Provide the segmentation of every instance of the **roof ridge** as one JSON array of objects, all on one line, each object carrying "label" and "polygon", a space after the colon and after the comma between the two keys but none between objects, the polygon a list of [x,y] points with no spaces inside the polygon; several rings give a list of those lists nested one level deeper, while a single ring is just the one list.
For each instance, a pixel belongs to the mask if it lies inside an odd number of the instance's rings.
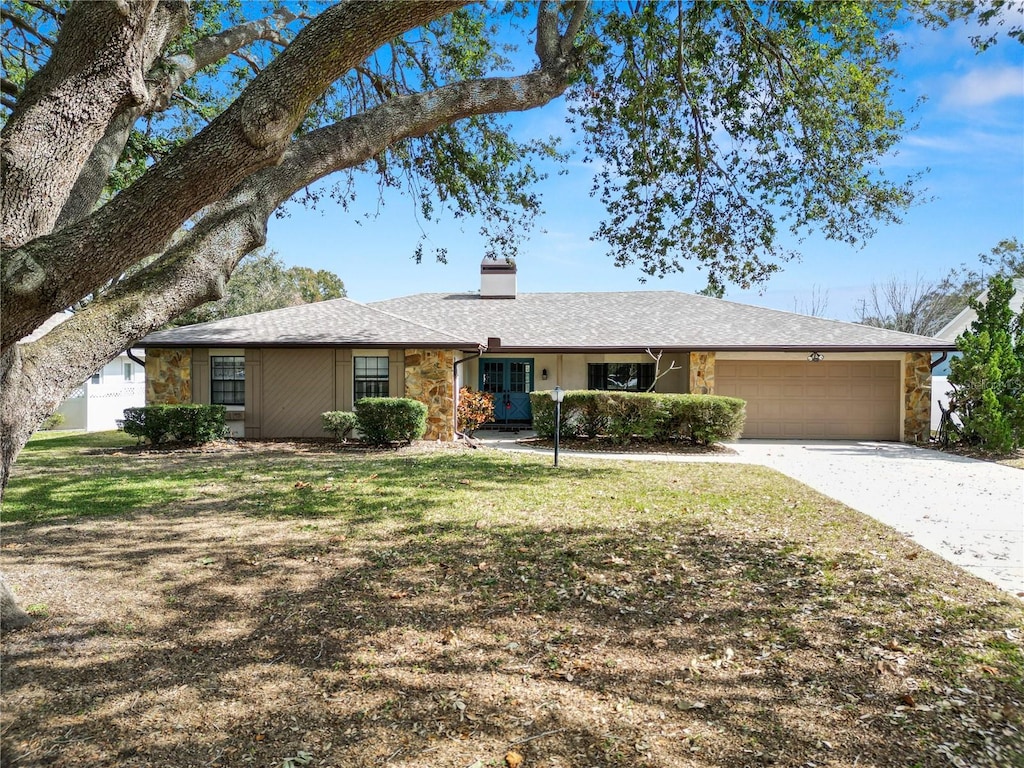
[{"label": "roof ridge", "polygon": [[440,334],[460,343],[465,342],[467,339],[461,339],[445,330],[427,325],[398,314],[372,306],[368,303],[357,302],[353,300],[353,302],[373,311],[389,316],[418,327]]}]

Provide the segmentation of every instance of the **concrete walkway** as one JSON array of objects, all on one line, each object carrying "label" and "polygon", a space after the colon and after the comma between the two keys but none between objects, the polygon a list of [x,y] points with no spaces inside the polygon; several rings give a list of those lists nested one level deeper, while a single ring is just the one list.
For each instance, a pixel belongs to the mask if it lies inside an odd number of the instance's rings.
[{"label": "concrete walkway", "polygon": [[[897,443],[845,441],[789,441],[743,440],[728,444],[736,455],[625,454],[562,452],[566,455],[611,460],[735,462],[758,464],[775,469],[890,526],[949,561],[1017,596],[1024,594],[1024,470]],[[551,449],[538,449],[516,442],[532,433],[478,432],[476,436],[486,445],[503,450],[516,450],[552,454]]]}]

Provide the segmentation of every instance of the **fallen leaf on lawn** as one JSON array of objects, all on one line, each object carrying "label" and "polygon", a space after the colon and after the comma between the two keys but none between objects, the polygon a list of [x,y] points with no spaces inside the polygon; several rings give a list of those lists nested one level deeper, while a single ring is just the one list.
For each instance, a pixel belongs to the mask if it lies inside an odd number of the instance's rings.
[{"label": "fallen leaf on lawn", "polygon": [[464,485],[471,485],[471,481],[467,479],[460,479],[457,483]]},{"label": "fallen leaf on lawn", "polygon": [[389,598],[393,600],[405,598],[409,594],[404,591],[398,591],[390,593]]},{"label": "fallen leaf on lawn", "polygon": [[489,565],[486,561],[482,561],[477,565],[477,569],[481,571],[485,571],[489,569]]},{"label": "fallen leaf on lawn", "polygon": [[992,675],[998,675],[999,671],[998,669],[988,665],[981,665],[980,667],[981,671],[987,674]]},{"label": "fallen leaf on lawn", "polygon": [[898,675],[899,671],[895,665],[887,661],[878,661],[874,666],[874,670],[877,674],[882,675],[887,674]]},{"label": "fallen leaf on lawn", "polygon": [[708,706],[706,702],[700,701],[678,700],[676,703],[676,707],[681,710],[705,709]]},{"label": "fallen leaf on lawn", "polygon": [[304,489],[309,487],[312,485],[308,482],[302,481],[298,481],[294,484],[294,488],[299,489]]},{"label": "fallen leaf on lawn", "polygon": [[916,702],[912,695],[908,693],[904,693],[900,698],[902,702],[906,705],[910,707],[916,707]]},{"label": "fallen leaf on lawn", "polygon": [[510,750],[505,757],[505,761],[508,768],[518,768],[523,764],[524,760],[523,756],[518,752]]},{"label": "fallen leaf on lawn", "polygon": [[457,640],[457,636],[454,630],[450,628],[446,628],[441,631],[441,640],[442,644],[454,644]]}]

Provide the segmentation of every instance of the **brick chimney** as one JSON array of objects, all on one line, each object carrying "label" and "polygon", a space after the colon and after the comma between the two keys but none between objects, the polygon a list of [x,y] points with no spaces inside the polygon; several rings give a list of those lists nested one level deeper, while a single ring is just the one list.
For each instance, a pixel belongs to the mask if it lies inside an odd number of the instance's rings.
[{"label": "brick chimney", "polygon": [[493,258],[485,257],[481,263],[481,277],[480,298],[485,299],[515,299],[517,292],[516,265],[514,260],[505,258]]}]

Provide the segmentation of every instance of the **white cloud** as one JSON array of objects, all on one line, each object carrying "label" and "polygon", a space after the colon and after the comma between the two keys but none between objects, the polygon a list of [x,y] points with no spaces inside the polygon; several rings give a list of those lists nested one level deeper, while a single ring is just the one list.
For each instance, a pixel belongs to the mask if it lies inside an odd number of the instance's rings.
[{"label": "white cloud", "polygon": [[991,104],[1006,98],[1024,97],[1024,70],[1018,67],[1007,66],[998,68],[976,69],[951,81],[942,100],[943,105],[954,107],[975,107]]}]

